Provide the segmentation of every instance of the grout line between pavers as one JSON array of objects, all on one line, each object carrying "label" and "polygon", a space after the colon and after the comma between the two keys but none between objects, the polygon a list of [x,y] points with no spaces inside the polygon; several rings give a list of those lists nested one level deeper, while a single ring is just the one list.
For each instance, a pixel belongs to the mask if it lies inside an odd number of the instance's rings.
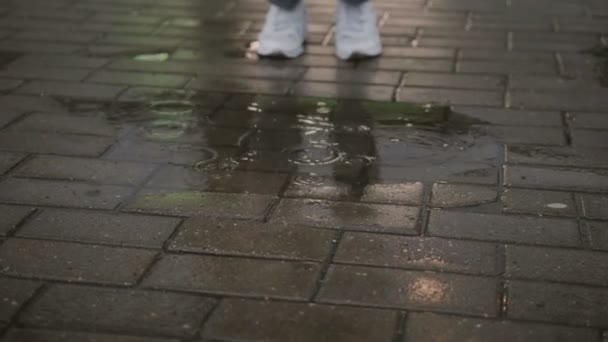
[{"label": "grout line between pavers", "polygon": [[7,334],[11,329],[17,325],[20,319],[24,312],[44,294],[48,289],[49,285],[46,283],[42,283],[27,300],[25,300],[11,318],[3,334],[0,334],[0,338]]},{"label": "grout line between pavers", "polygon": [[406,311],[398,311],[396,314],[396,319],[392,342],[417,342],[415,341],[407,341],[405,338],[405,332],[407,325],[406,320],[407,322],[408,315]]}]

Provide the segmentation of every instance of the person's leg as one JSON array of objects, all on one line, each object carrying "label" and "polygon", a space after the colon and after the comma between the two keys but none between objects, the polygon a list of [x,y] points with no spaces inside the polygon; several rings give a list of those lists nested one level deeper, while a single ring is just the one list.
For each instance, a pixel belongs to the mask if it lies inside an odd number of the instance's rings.
[{"label": "person's leg", "polygon": [[258,39],[259,41],[258,54],[262,56],[281,56],[291,58],[297,57],[303,53],[303,45],[306,33],[306,11],[302,0],[270,0],[271,4],[270,9],[266,17],[266,21]]},{"label": "person's leg", "polygon": [[336,53],[339,58],[344,59],[349,59],[355,57],[374,57],[382,54],[382,46],[379,32],[377,26],[377,18],[372,6],[371,1],[363,0],[338,0],[336,35]]},{"label": "person's leg", "polygon": [[[279,7],[283,9],[290,10],[291,10],[302,1],[300,0],[270,0],[270,3]],[[354,0],[355,1],[361,1],[359,0]],[[353,0],[349,0],[349,1],[353,1]]]}]

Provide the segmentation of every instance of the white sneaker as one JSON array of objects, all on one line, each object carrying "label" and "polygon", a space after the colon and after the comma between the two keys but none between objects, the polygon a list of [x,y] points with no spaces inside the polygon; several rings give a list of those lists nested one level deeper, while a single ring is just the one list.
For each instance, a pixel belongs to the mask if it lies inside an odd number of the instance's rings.
[{"label": "white sneaker", "polygon": [[351,5],[343,1],[339,1],[337,12],[336,47],[336,53],[339,58],[346,60],[355,57],[372,57],[379,56],[382,52],[382,46],[375,13],[370,1],[364,2],[358,5]]},{"label": "white sneaker", "polygon": [[281,56],[289,58],[295,58],[299,56],[303,53],[303,46],[306,34],[306,9],[302,0],[297,6],[290,10],[283,9],[275,5],[271,5],[270,9],[266,17],[266,21],[262,30],[259,36],[259,45],[257,53],[262,56]]}]

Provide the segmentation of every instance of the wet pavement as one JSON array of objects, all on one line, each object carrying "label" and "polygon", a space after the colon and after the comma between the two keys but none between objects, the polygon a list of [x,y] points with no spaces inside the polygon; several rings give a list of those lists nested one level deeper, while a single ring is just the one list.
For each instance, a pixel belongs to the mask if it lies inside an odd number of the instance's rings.
[{"label": "wet pavement", "polygon": [[406,0],[375,1],[386,52],[381,59],[344,62],[333,57],[333,2],[324,0],[308,1],[310,21],[307,54],[296,60],[257,60],[255,39],[267,9],[264,0],[208,1],[183,0],[0,0],[0,341],[176,341],[191,342],[268,341],[388,342],[459,341],[604,341],[608,340],[608,93],[607,87],[608,5],[602,0]]}]

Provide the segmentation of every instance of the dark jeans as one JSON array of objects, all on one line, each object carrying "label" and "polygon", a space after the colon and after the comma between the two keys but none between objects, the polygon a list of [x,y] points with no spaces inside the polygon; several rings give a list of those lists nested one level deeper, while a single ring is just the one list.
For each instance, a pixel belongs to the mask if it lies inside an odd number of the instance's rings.
[{"label": "dark jeans", "polygon": [[[296,6],[301,0],[270,0],[271,3],[278,6],[283,8],[290,9]],[[368,0],[340,0],[338,1],[343,1],[347,3],[356,5],[367,1]]]}]

